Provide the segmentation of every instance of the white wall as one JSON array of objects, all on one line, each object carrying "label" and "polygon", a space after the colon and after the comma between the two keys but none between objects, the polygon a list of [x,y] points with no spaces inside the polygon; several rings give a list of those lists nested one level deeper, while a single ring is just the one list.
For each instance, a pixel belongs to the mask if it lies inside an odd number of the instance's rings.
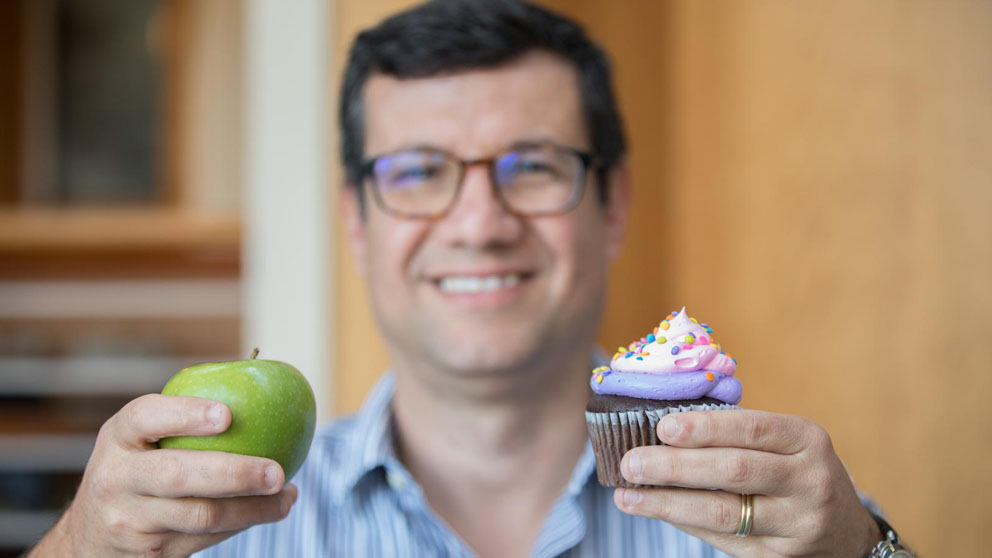
[{"label": "white wall", "polygon": [[245,94],[244,295],[243,350],[247,356],[253,346],[261,349],[260,358],[283,360],[297,366],[310,380],[317,398],[318,421],[323,422],[332,416],[331,376],[333,341],[331,304],[331,203],[329,176],[330,72],[330,2],[323,0],[245,0]]}]

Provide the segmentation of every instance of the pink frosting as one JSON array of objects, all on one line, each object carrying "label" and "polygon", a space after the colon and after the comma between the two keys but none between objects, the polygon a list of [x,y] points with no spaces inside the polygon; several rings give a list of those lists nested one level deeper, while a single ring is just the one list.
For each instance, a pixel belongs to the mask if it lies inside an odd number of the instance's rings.
[{"label": "pink frosting", "polygon": [[742,386],[734,376],[737,362],[724,352],[712,337],[712,329],[691,319],[683,308],[679,313],[673,313],[661,322],[654,332],[618,351],[608,367],[601,367],[594,370],[589,384],[595,393],[626,396],[659,400],[679,400],[696,399],[709,396],[734,405],[741,400]]},{"label": "pink frosting", "polygon": [[[654,342],[638,343],[627,353],[617,354],[611,363],[611,369],[616,372],[633,372],[659,374],[705,370],[728,376],[734,374],[737,365],[732,358],[722,352],[718,345],[713,341],[711,333],[701,325],[692,321],[683,309],[679,314],[662,322],[668,324],[668,330],[659,328]],[[679,347],[678,353],[673,354],[673,347]],[[635,353],[629,357],[625,356],[631,352]]]}]

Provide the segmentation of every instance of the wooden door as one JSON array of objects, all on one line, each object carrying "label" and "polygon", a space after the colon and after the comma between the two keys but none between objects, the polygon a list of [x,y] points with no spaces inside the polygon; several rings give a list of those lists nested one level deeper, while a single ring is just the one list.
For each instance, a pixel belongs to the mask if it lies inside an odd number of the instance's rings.
[{"label": "wooden door", "polygon": [[[664,313],[683,306],[716,327],[717,338],[739,359],[746,406],[805,416],[825,426],[861,488],[879,500],[901,532],[925,555],[980,555],[982,533],[992,528],[992,501],[982,493],[992,475],[992,365],[992,219],[992,3],[962,1],[717,1],[553,0],[544,3],[582,20],[614,56],[619,92],[629,130],[636,187],[634,216],[624,253],[615,268],[601,340],[609,347],[641,334]],[[338,386],[339,409],[355,409],[385,360],[344,250],[340,244]],[[339,48],[344,48],[355,31],[409,2],[345,0],[339,3]]]}]

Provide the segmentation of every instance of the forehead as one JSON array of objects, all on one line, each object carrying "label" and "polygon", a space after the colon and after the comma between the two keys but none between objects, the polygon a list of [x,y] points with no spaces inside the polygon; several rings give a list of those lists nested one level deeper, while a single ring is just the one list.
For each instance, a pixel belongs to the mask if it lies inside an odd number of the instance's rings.
[{"label": "forehead", "polygon": [[581,149],[589,149],[589,140],[582,112],[578,74],[573,65],[555,54],[535,51],[493,68],[476,69],[426,78],[401,79],[381,74],[372,74],[364,88],[365,155],[373,155],[412,146],[427,145],[443,148],[464,157],[484,156],[520,141],[537,140],[550,141]]}]

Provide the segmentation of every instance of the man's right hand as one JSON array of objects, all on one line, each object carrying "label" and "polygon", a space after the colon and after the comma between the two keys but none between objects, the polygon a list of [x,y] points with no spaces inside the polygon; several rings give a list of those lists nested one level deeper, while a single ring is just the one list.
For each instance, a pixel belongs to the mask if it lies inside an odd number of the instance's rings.
[{"label": "man's right hand", "polygon": [[113,557],[124,556],[185,557],[199,550],[213,545],[253,525],[281,520],[287,515],[297,496],[295,485],[284,486],[284,474],[278,463],[269,459],[208,451],[159,449],[155,443],[162,438],[180,435],[211,435],[226,431],[231,421],[230,411],[222,404],[199,398],[147,395],[130,402],[103,425],[74,500],[65,514],[29,556],[33,558],[56,557]]}]

